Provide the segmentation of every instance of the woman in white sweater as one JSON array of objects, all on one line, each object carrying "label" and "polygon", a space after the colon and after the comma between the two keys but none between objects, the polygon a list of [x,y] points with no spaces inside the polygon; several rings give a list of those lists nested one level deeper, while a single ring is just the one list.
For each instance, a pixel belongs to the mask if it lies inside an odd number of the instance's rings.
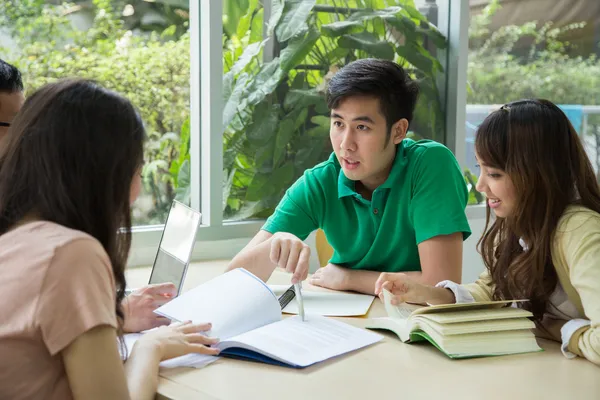
[{"label": "woman in white sweater", "polygon": [[[486,230],[477,245],[487,269],[475,283],[463,285],[444,280],[433,287],[416,283],[400,273],[382,273],[376,284],[376,293],[380,294],[384,288],[394,293],[394,303],[407,301],[434,304],[509,299],[530,299],[523,305],[533,313],[537,324],[536,334],[562,342],[562,352],[567,357],[584,357],[596,364],[600,364],[600,191],[593,169],[575,129],[561,110],[550,101],[534,99],[512,102],[490,114],[478,129],[475,146],[476,154],[481,170],[476,190],[485,193],[488,200]],[[490,221],[491,210],[496,218]]]}]

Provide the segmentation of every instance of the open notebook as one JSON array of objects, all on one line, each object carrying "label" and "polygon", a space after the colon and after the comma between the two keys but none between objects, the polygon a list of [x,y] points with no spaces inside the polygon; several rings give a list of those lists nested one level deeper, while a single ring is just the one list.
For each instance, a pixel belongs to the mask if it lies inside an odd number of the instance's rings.
[{"label": "open notebook", "polygon": [[404,342],[428,341],[451,358],[465,358],[511,354],[541,351],[531,330],[536,325],[528,318],[533,315],[526,310],[505,306],[516,301],[497,301],[441,305],[425,307],[403,303],[397,306],[391,304],[392,295],[384,289],[384,303],[388,317],[371,319],[367,324],[367,328],[391,330]]},{"label": "open notebook", "polygon": [[309,314],[306,321],[302,321],[298,316],[282,319],[280,304],[277,298],[265,283],[245,269],[235,269],[215,278],[183,294],[159,308],[154,312],[176,321],[212,322],[212,329],[210,335],[221,339],[217,347],[221,349],[221,356],[252,360],[279,365],[301,368],[375,343],[382,339],[381,335],[331,319]]}]

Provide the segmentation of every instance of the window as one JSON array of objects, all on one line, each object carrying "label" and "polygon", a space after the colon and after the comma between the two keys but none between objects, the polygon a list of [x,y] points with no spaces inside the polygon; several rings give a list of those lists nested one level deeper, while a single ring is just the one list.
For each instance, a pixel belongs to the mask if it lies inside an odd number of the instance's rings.
[{"label": "window", "polygon": [[470,0],[470,13],[469,46],[466,137],[466,167],[473,171],[475,167],[474,146],[474,136],[476,128],[493,107],[507,102],[530,97],[545,98],[559,105],[567,115],[581,137],[600,181],[600,88],[600,3],[595,0],[564,1],[556,0],[524,0],[519,2],[504,0]]},{"label": "window", "polygon": [[189,202],[189,72],[188,0],[147,2],[142,0],[131,1],[99,0],[92,2],[76,1],[69,5],[62,5],[58,2],[24,2],[13,0],[0,4],[0,24],[5,45],[4,58],[22,71],[27,94],[42,85],[60,78],[71,77],[90,78],[128,97],[139,110],[146,125],[148,137],[145,151],[144,190],[133,208],[133,223],[138,226],[164,223],[172,199],[176,197],[185,202]]},{"label": "window", "polygon": [[274,0],[263,2],[264,7],[256,1],[224,1],[223,36],[223,98],[223,219],[231,221],[266,218],[271,214],[288,187],[306,170],[327,159],[332,150],[329,139],[329,114],[324,97],[324,89],[329,78],[343,65],[360,58],[373,57],[394,60],[404,66],[412,76],[420,81],[421,94],[409,137],[432,139],[444,143],[446,139],[443,91],[445,87],[444,51],[447,47],[446,33],[442,33],[436,28],[438,7],[434,1],[421,2],[421,11],[410,1],[325,1],[303,0],[291,1]]},{"label": "window", "polygon": [[[59,1],[27,2],[13,0],[0,2],[0,44],[8,47],[8,59],[24,71],[28,91],[56,78],[72,75],[91,77],[129,97],[141,111],[150,135],[146,151],[145,192],[134,207],[135,225],[130,265],[151,263],[160,238],[161,226],[172,198],[179,198],[202,212],[202,222],[194,257],[230,257],[239,249],[230,239],[252,237],[277,204],[286,189],[306,169],[325,159],[330,154],[328,111],[320,92],[330,75],[347,62],[364,57],[386,57],[400,62],[421,82],[422,94],[410,135],[416,138],[430,138],[444,143],[454,151],[461,162],[464,138],[460,135],[464,123],[458,116],[464,112],[464,103],[456,102],[457,94],[464,94],[461,60],[456,50],[460,39],[461,13],[467,15],[465,3],[446,0],[206,0],[112,0],[76,1],[65,7]],[[215,242],[229,240],[221,249]]]}]

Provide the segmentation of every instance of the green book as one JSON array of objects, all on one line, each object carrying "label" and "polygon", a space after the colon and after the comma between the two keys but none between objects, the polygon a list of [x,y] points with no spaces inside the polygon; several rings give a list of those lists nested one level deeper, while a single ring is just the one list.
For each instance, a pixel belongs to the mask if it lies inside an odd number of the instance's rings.
[{"label": "green book", "polygon": [[370,319],[366,327],[370,329],[380,329],[392,331],[405,343],[428,341],[450,358],[467,358],[513,354],[542,351],[538,345],[532,330],[535,326],[530,312],[519,308],[507,307],[512,303],[524,300],[495,301],[427,306],[414,305],[405,303],[396,306],[391,304],[392,294],[384,290],[384,303],[388,317]]}]

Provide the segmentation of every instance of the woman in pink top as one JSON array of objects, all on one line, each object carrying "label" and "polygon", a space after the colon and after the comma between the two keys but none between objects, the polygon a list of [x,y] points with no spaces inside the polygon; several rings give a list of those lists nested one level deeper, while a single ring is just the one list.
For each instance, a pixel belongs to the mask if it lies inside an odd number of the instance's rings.
[{"label": "woman in pink top", "polygon": [[0,306],[0,399],[150,399],[155,397],[159,361],[189,353],[217,354],[217,350],[207,347],[217,341],[200,333],[209,329],[211,324],[177,324],[157,329],[138,340],[125,364],[121,360],[116,338],[122,328],[123,312],[120,305],[126,285],[124,271],[130,246],[130,206],[141,190],[140,170],[143,162],[144,128],[138,114],[128,100],[89,81],[81,80],[67,80],[45,86],[29,97],[9,130],[0,160],[0,279],[5,299]]}]

